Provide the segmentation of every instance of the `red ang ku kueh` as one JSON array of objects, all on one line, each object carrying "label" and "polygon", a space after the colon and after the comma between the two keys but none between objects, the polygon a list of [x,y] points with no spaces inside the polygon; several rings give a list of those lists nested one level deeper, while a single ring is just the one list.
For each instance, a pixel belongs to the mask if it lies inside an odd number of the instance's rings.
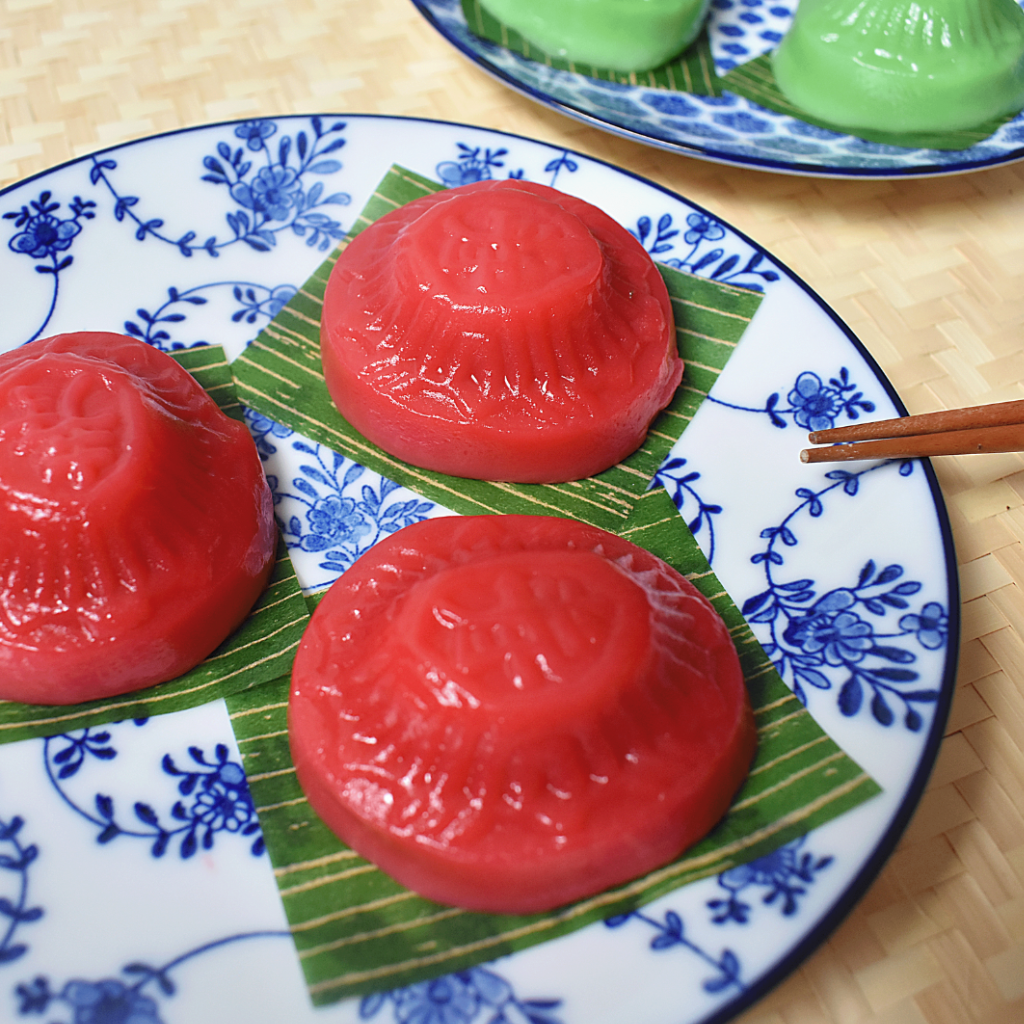
[{"label": "red ang ku kueh", "polygon": [[670,401],[682,377],[670,301],[659,271],[638,241],[599,208],[546,186],[514,180],[486,181],[422,197],[385,215],[355,237],[338,259],[326,287],[321,328],[321,351],[327,387],[342,416],[380,448],[414,465],[460,477],[521,482],[558,482],[589,477],[621,461],[641,444],[655,415]]},{"label": "red ang ku kueh", "polygon": [[191,375],[168,355],[126,335],[82,332],[32,342],[0,357],[0,698],[43,704],[70,704],[120,694],[177,677],[198,664],[241,623],[265,587],[274,562],[276,538],[272,499],[254,443],[245,426],[225,415]]},{"label": "red ang ku kueh", "polygon": [[[332,587],[313,615],[294,664],[288,732],[298,776],[313,808],[339,837],[402,884],[436,902],[493,913],[538,913],[627,881],[672,860],[716,825],[748,772],[757,740],[742,672],[729,633],[710,603],[667,563],[612,534],[565,518],[498,515],[433,519],[406,528],[371,547]],[[633,453],[680,383],[682,372],[668,291],[647,251],[597,207],[544,186],[512,180],[483,182],[419,198],[379,219],[355,237],[338,259],[325,290],[320,346],[327,388],[343,417],[386,452],[421,467],[463,477],[531,483],[567,481],[597,474]]]},{"label": "red ang ku kueh", "polygon": [[653,554],[598,528],[554,516],[489,516],[427,519],[381,540],[344,573],[315,610],[296,657],[289,708],[289,736],[298,777],[314,810],[339,837],[406,887],[436,902],[492,913],[530,913],[548,910],[644,874],[668,862],[707,833],[722,817],[749,770],[757,738],[742,671],[727,628],[710,604],[685,578]]}]

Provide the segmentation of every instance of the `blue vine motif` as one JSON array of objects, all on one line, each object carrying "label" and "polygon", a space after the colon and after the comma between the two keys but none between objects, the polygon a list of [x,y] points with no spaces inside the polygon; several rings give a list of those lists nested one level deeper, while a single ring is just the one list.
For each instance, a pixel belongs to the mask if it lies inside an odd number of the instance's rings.
[{"label": "blue vine motif", "polygon": [[[333,573],[341,573],[382,537],[427,517],[436,507],[434,503],[415,497],[397,497],[398,484],[381,477],[376,485],[366,482],[376,477],[362,466],[323,446],[300,439],[291,442],[291,449],[314,460],[300,465],[300,475],[291,481],[292,492],[282,490],[278,478],[272,474],[267,476],[277,505],[287,501],[302,508],[303,515],[278,516],[288,549],[324,554],[318,566]],[[247,409],[246,418],[263,458],[277,450],[269,438],[287,438],[292,432]]]},{"label": "blue vine motif", "polygon": [[728,898],[709,900],[706,906],[715,913],[711,919],[716,925],[731,921],[743,925],[748,924],[751,906],[739,899],[739,894],[757,885],[768,890],[762,898],[762,904],[771,905],[781,900],[781,914],[792,917],[799,910],[798,897],[806,894],[806,887],[814,883],[816,874],[833,862],[833,856],[817,857],[811,852],[800,852],[807,836],[802,837],[748,863],[731,868],[718,875],[718,883],[728,894]]},{"label": "blue vine motif", "polygon": [[[764,253],[756,252],[741,265],[741,257],[735,253],[726,255],[725,249],[718,247],[707,248],[709,244],[719,241],[726,236],[726,230],[719,222],[702,213],[694,212],[687,215],[682,241],[690,247],[687,255],[662,260],[667,266],[719,281],[762,292],[765,284],[779,280],[780,274],[769,265],[763,267]],[[673,226],[673,215],[666,213],[659,218],[655,227],[650,217],[643,216],[638,220],[636,229],[630,231],[652,256],[661,256],[674,250],[681,230]]]},{"label": "blue vine motif", "polygon": [[10,963],[24,955],[28,947],[23,943],[15,941],[16,932],[21,925],[37,921],[44,915],[41,907],[28,907],[28,881],[29,869],[38,857],[38,848],[33,844],[24,845],[18,836],[24,825],[23,819],[15,815],[10,821],[0,820],[0,869],[16,876],[16,895],[14,899],[0,896],[0,915],[8,921],[0,941],[0,964]]},{"label": "blue vine motif", "polygon": [[[68,806],[99,829],[97,841],[105,845],[120,836],[152,840],[151,854],[155,859],[163,856],[173,838],[180,837],[179,856],[188,860],[199,848],[212,849],[217,832],[229,832],[251,839],[250,852],[258,857],[264,852],[264,840],[242,766],[229,759],[229,747],[218,743],[212,762],[196,745],[188,748],[194,767],[179,769],[169,753],[162,756],[161,767],[166,775],[178,779],[177,788],[180,796],[193,799],[175,801],[169,814],[176,824],[165,826],[151,804],[139,801],[133,804],[134,823],[130,826],[118,822],[113,797],[96,792],[93,811],[82,807],[67,793],[63,784],[81,771],[89,758],[108,762],[117,756],[109,730],[88,728],[48,738],[44,742],[44,763],[51,783]],[[136,725],[143,726],[147,720],[136,720]]]},{"label": "blue vine motif", "polygon": [[788,407],[779,407],[780,396],[778,392],[773,392],[762,407],[750,407],[727,402],[710,395],[709,400],[723,406],[741,411],[766,414],[774,427],[784,428],[788,425],[783,416],[791,416],[796,425],[810,432],[832,428],[843,413],[851,420],[857,420],[861,413],[874,411],[876,405],[863,397],[863,393],[856,384],[851,383],[848,368],[842,367],[838,375],[830,377],[827,384],[815,372],[805,371],[799,374],[787,395]]},{"label": "blue vine motif", "polygon": [[559,1024],[554,1012],[562,1004],[560,999],[519,1000],[509,982],[491,970],[477,967],[437,979],[363,997],[359,1009],[360,1019],[367,1020],[374,1017],[388,1005],[392,1006],[395,1021],[399,1024],[469,1024],[483,1014],[487,1014],[487,1024]]},{"label": "blue vine motif", "polygon": [[[283,440],[293,436],[295,432],[289,427],[279,423],[249,408],[245,408],[244,412],[246,423],[255,441],[261,460],[266,461],[271,456],[277,453],[278,449],[272,439]],[[272,482],[272,486],[276,486],[277,481],[276,477],[268,477]],[[275,502],[280,502],[280,498],[275,498]]]},{"label": "blue vine motif", "polygon": [[[799,544],[793,525],[799,514],[820,517],[824,512],[823,498],[834,492],[855,496],[865,475],[898,464],[901,475],[908,475],[914,467],[912,461],[881,463],[857,472],[837,470],[825,474],[832,483],[817,492],[803,486],[795,492],[801,503],[778,525],[760,531],[767,545],[752,557],[752,562],[763,566],[768,587],[745,601],[741,609],[750,623],[769,627],[769,637],[762,641],[766,653],[802,702],[807,703],[807,686],[821,691],[833,689],[831,674],[846,673],[838,689],[838,708],[844,716],[856,716],[865,705],[866,693],[872,718],[882,726],[892,726],[896,716],[891,702],[903,707],[903,724],[909,731],[920,731],[924,720],[915,705],[935,703],[939,691],[918,686],[919,673],[909,667],[918,657],[913,651],[890,641],[910,637],[927,650],[937,650],[946,644],[949,624],[947,612],[938,602],[928,601],[918,613],[909,612],[909,598],[921,590],[921,583],[903,579],[904,567],[893,563],[880,569],[872,559],[865,563],[853,586],[836,588],[818,596],[813,579],[776,580],[775,571],[785,563],[781,550]],[[905,611],[888,633],[860,615],[862,611],[878,618]]]},{"label": "blue vine motif", "polygon": [[95,203],[75,195],[69,205],[71,216],[64,219],[57,215],[62,203],[53,199],[50,190],[41,191],[38,199],[17,210],[4,213],[3,218],[13,221],[18,231],[7,243],[12,252],[24,254],[33,259],[45,261],[35,265],[36,273],[52,276],[53,287],[50,305],[42,323],[28,341],[34,340],[40,336],[53,314],[57,302],[59,287],[59,275],[73,264],[74,256],[66,252],[82,229],[82,222],[95,218]]},{"label": "blue vine motif", "polygon": [[578,165],[569,155],[568,151],[564,151],[561,155],[548,163],[544,168],[545,172],[551,174],[552,178],[548,184],[553,187],[559,174],[562,170],[572,173],[578,170]]},{"label": "blue vine motif", "polygon": [[[494,150],[457,143],[459,155],[455,161],[444,161],[436,165],[436,172],[441,182],[448,188],[494,179],[496,170],[505,168],[504,157],[508,156],[508,149],[504,147]],[[570,156],[568,151],[563,151],[560,155],[549,162],[543,170],[552,176],[548,184],[553,188],[560,172],[564,171],[571,173],[578,170],[578,163]],[[521,169],[508,171],[507,176],[513,179],[523,179],[525,171]]]},{"label": "blue vine motif", "polygon": [[[329,156],[344,146],[346,140],[338,134],[347,126],[341,120],[326,128],[318,115],[310,119],[312,134],[300,129],[294,136],[282,134],[275,149],[268,141],[279,131],[276,122],[264,119],[249,121],[235,127],[234,135],[245,144],[233,148],[224,141],[217,144],[217,155],[205,156],[203,181],[226,187],[237,208],[225,215],[233,236],[222,241],[212,234],[201,243],[192,229],[174,240],[161,232],[164,222],[161,218],[142,219],[136,211],[139,197],[119,194],[109,175],[118,165],[112,157],[93,157],[89,180],[95,186],[102,182],[115,199],[114,216],[119,222],[127,219],[136,225],[136,238],[141,242],[148,236],[176,246],[183,256],[190,257],[198,249],[215,258],[222,249],[241,241],[256,251],[267,252],[276,244],[278,233],[287,230],[305,239],[307,245],[324,251],[345,233],[340,223],[319,210],[325,206],[350,204],[350,195],[339,191],[325,196],[322,181],[306,187],[305,175],[331,175],[342,168],[341,162]],[[257,160],[262,165],[254,169]]]},{"label": "blue vine motif", "polygon": [[685,471],[686,458],[672,457],[665,461],[655,474],[653,485],[659,484],[665,488],[677,509],[684,515],[688,514],[688,497],[693,499],[697,506],[696,514],[688,520],[687,525],[694,537],[699,539],[702,531],[707,530],[708,542],[706,546],[708,563],[713,564],[715,549],[715,537],[713,516],[722,512],[722,506],[705,502],[691,485],[701,477],[698,471]]},{"label": "blue vine motif", "polygon": [[[718,885],[728,893],[727,899],[707,900],[707,908],[713,912],[712,922],[719,925],[731,922],[746,925],[752,908],[738,897],[755,885],[768,890],[761,900],[766,906],[781,900],[781,913],[786,916],[793,916],[799,910],[798,897],[806,895],[806,887],[814,882],[816,874],[833,862],[832,856],[819,857],[800,850],[807,838],[803,836],[762,857],[745,864],[728,869],[717,876]],[[703,982],[705,992],[713,994],[732,988],[745,991],[739,959],[731,950],[725,949],[717,959],[686,936],[683,920],[677,911],[668,910],[661,922],[639,911],[632,911],[605,920],[606,927],[618,928],[635,918],[654,929],[656,933],[650,941],[650,948],[656,952],[678,947],[684,947],[718,972]]]},{"label": "blue vine motif", "polygon": [[204,340],[185,342],[172,339],[166,325],[179,324],[187,320],[187,314],[179,310],[184,306],[202,307],[209,301],[199,293],[213,289],[230,288],[239,307],[231,316],[231,322],[253,324],[259,319],[272,320],[296,293],[296,287],[287,284],[270,287],[249,282],[224,281],[201,285],[181,291],[174,287],[168,288],[168,299],[153,312],[140,308],[135,311],[142,325],[132,321],[124,321],[125,332],[165,351],[169,351],[206,345]]},{"label": "blue vine motif", "polygon": [[96,981],[72,979],[55,991],[46,976],[37,976],[31,982],[18,984],[15,989],[19,1015],[44,1014],[57,1004],[62,1004],[71,1017],[67,1024],[163,1024],[157,999],[143,991],[148,986],[152,992],[154,985],[162,997],[174,996],[178,988],[170,975],[173,970],[189,960],[239,941],[271,937],[277,938],[290,936],[288,931],[261,931],[237,934],[199,946],[159,967],[140,962],[132,962],[121,968],[126,980],[107,978]]},{"label": "blue vine motif", "polygon": [[670,910],[666,912],[664,921],[660,922],[636,910],[624,914],[611,917],[605,920],[606,927],[618,928],[632,920],[638,920],[653,928],[657,934],[650,940],[650,948],[658,952],[674,948],[685,948],[717,971],[716,975],[705,980],[702,987],[708,994],[715,994],[733,988],[742,993],[747,988],[741,978],[741,967],[738,957],[730,949],[724,949],[717,959],[686,937],[683,920],[677,912]]},{"label": "blue vine motif", "polygon": [[[495,169],[503,169],[505,165],[503,158],[508,155],[508,149],[504,147],[494,150],[488,148],[472,147],[462,143],[456,143],[459,153],[455,161],[444,161],[436,165],[436,172],[441,182],[449,189],[486,180],[493,180]],[[509,172],[509,177],[522,177],[523,171]]]}]

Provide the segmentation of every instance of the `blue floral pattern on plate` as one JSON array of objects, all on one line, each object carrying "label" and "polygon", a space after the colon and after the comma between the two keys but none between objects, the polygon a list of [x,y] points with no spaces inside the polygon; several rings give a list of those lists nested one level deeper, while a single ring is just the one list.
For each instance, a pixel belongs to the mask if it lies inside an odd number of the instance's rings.
[{"label": "blue floral pattern on plate", "polygon": [[135,960],[121,968],[126,980],[108,977],[95,980],[71,979],[57,989],[51,989],[49,978],[41,975],[28,982],[19,983],[15,989],[19,1016],[44,1015],[59,1005],[73,1014],[68,1024],[162,1024],[171,1018],[161,1017],[161,1008],[157,997],[168,999],[177,993],[177,985],[172,978],[172,972],[194,958],[205,955],[230,944],[256,939],[288,937],[288,931],[265,931],[227,936],[191,950],[158,967],[154,967]]},{"label": "blue floral pattern on plate", "polygon": [[307,129],[299,128],[294,136],[282,133],[274,146],[278,123],[268,119],[254,120],[235,127],[233,134],[245,144],[232,147],[226,139],[217,143],[216,154],[203,158],[203,182],[225,186],[236,207],[224,215],[233,236],[222,240],[214,233],[198,244],[196,230],[189,230],[174,240],[163,233],[164,220],[156,215],[143,220],[136,208],[140,197],[121,192],[115,181],[117,161],[111,157],[93,158],[89,181],[95,186],[102,183],[114,200],[114,219],[135,225],[135,238],[142,242],[148,237],[176,246],[183,256],[189,257],[199,250],[217,258],[225,248],[241,242],[262,253],[276,245],[279,232],[290,231],[323,253],[345,234],[340,223],[322,211],[324,207],[349,205],[351,197],[343,191],[325,195],[322,180],[309,185],[308,176],[330,176],[342,169],[342,163],[331,155],[345,146],[344,121],[335,121],[327,127],[319,116],[312,116]]},{"label": "blue floral pattern on plate", "polygon": [[[230,758],[227,745],[217,744],[212,760],[195,744],[187,749],[192,766],[180,769],[169,752],[159,760],[163,773],[173,779],[179,796],[164,816],[149,801],[133,802],[130,825],[121,820],[113,796],[96,790],[87,805],[68,792],[67,783],[88,764],[110,764],[118,755],[110,728],[85,728],[73,733],[47,738],[43,742],[46,771],[50,782],[69,808],[97,828],[97,843],[106,844],[121,836],[147,840],[152,857],[163,857],[173,839],[179,840],[178,853],[183,860],[194,856],[199,849],[212,850],[217,833],[237,834],[247,839],[254,857],[264,853],[264,842],[242,764]],[[142,728],[147,720],[138,720],[135,725]]]},{"label": "blue floral pattern on plate", "polygon": [[[424,518],[450,513],[440,505],[422,498],[345,457],[249,409],[245,415],[262,459],[273,494],[278,525],[306,590],[319,590],[329,585],[378,540]],[[294,471],[296,460],[298,472],[289,479],[282,478],[281,472]]]},{"label": "blue floral pattern on plate", "polygon": [[360,1019],[371,1020],[391,1009],[392,1020],[400,1024],[471,1024],[475,1021],[488,1024],[561,1024],[557,1012],[562,1002],[558,999],[519,999],[508,981],[494,971],[482,968],[475,968],[430,981],[365,997],[359,1002]]},{"label": "blue floral pattern on plate", "polygon": [[[324,240],[347,228],[388,165],[395,161],[451,185],[509,176],[551,184],[602,205],[657,258],[690,273],[762,292],[762,307],[723,376],[657,475],[779,666],[828,731],[886,785],[884,796],[759,860],[684,887],[631,915],[467,972],[312,1011],[246,782],[231,725],[222,704],[0,747],[0,974],[6,974],[11,1014],[52,1024],[221,1024],[227,1006],[235,1019],[264,1023],[394,1021],[403,1024],[613,1024],[604,1008],[627,1001],[635,1017],[693,1024],[729,1013],[734,1000],[770,982],[781,958],[865,884],[863,865],[893,841],[891,822],[916,799],[948,701],[957,632],[955,579],[943,511],[928,469],[917,463],[868,464],[853,472],[802,467],[796,456],[806,429],[898,410],[871,362],[817,300],[762,249],[710,213],[677,196],[577,153],[470,126],[349,115],[247,120],[154,138],[77,160],[0,194],[0,295],[9,314],[0,328],[0,350],[81,325],[130,333],[165,351],[216,341],[234,358],[320,263]],[[419,518],[451,513],[251,410],[246,418],[273,486],[279,523],[306,591],[329,585],[377,538]],[[661,104],[683,118],[682,97]]]},{"label": "blue floral pattern on plate", "polygon": [[[893,177],[957,173],[1024,158],[1024,113],[1001,126],[992,137],[963,151],[915,149],[872,143],[771,111],[733,93],[714,98],[600,81],[533,62],[470,33],[459,0],[412,0],[424,16],[452,44],[484,70],[539,103],[584,122],[656,147],[724,163],[794,173],[842,177]],[[799,0],[713,0],[708,23],[713,58],[720,74],[774,48],[788,27]]]},{"label": "blue floral pattern on plate", "polygon": [[31,905],[29,901],[29,877],[31,869],[38,856],[39,850],[35,844],[24,840],[21,834],[25,823],[18,815],[8,820],[0,819],[0,865],[6,882],[11,883],[11,895],[0,896],[0,914],[6,923],[0,942],[0,965],[8,964],[24,955],[28,947],[17,937],[22,926],[38,921],[44,915],[41,907]]}]

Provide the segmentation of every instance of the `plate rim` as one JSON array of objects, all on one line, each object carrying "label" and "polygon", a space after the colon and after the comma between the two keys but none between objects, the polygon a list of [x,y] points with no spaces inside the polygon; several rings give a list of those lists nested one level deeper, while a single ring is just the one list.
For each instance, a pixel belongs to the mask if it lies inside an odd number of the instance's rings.
[{"label": "plate rim", "polygon": [[967,162],[943,164],[920,164],[888,168],[852,167],[844,170],[831,165],[819,168],[798,162],[722,153],[696,143],[685,143],[641,133],[605,119],[525,84],[449,33],[423,0],[410,0],[424,19],[451,45],[472,63],[507,87],[531,100],[596,129],[646,146],[727,166],[760,171],[798,176],[842,180],[897,180],[935,177],[971,173],[1024,160],[1024,144],[1011,151],[992,158]]},{"label": "plate rim", "polygon": [[[698,1022],[702,1024],[725,1024],[762,999],[794,972],[831,937],[876,880],[900,840],[919,804],[942,744],[955,692],[961,637],[962,612],[957,558],[948,510],[931,460],[920,459],[940,534],[947,575],[948,640],[939,693],[932,722],[915,767],[897,807],[857,871],[826,910],[781,959],[748,985],[744,991]],[[444,119],[402,115],[334,111],[264,114],[266,120],[281,121],[315,117],[392,123],[411,123],[477,131],[530,144],[556,149],[628,177],[721,222],[740,239],[771,260],[831,320],[864,361],[901,415],[907,415],[907,408],[873,355],[834,309],[797,273],[739,228],[683,194],[613,162],[548,141],[495,128]],[[0,197],[41,178],[108,153],[175,136],[241,125],[253,117],[216,120],[157,132],[90,151],[17,180],[0,189]]]}]

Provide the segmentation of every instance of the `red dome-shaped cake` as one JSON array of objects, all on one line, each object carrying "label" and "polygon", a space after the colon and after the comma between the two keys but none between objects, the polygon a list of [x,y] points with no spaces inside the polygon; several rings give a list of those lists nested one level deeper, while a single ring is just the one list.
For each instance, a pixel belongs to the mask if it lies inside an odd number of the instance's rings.
[{"label": "red dome-shaped cake", "polygon": [[668,862],[708,832],[721,818],[748,772],[755,747],[755,731],[742,672],[728,630],[707,600],[671,567],[645,550],[595,527],[556,517],[483,516],[433,518],[405,528],[369,549],[332,587],[313,615],[294,664],[289,711],[290,740],[298,777],[312,806],[335,834],[402,884],[435,901],[488,912],[525,913],[546,910],[628,880]]},{"label": "red dome-shaped cake", "polygon": [[593,205],[545,186],[513,179],[481,182],[422,197],[384,216],[357,235],[339,257],[326,287],[321,328],[322,361],[328,389],[342,415],[380,448],[414,465],[462,477],[523,482],[565,481],[593,475],[624,459],[641,444],[653,417],[669,402],[682,376],[668,291],[650,256],[630,233]]},{"label": "red dome-shaped cake", "polygon": [[0,355],[0,698],[47,704],[67,704],[119,694],[176,677],[202,660],[241,623],[265,586],[274,561],[276,535],[271,496],[253,440],[243,424],[226,416],[193,378],[172,357],[128,336],[98,332],[57,335]]}]

